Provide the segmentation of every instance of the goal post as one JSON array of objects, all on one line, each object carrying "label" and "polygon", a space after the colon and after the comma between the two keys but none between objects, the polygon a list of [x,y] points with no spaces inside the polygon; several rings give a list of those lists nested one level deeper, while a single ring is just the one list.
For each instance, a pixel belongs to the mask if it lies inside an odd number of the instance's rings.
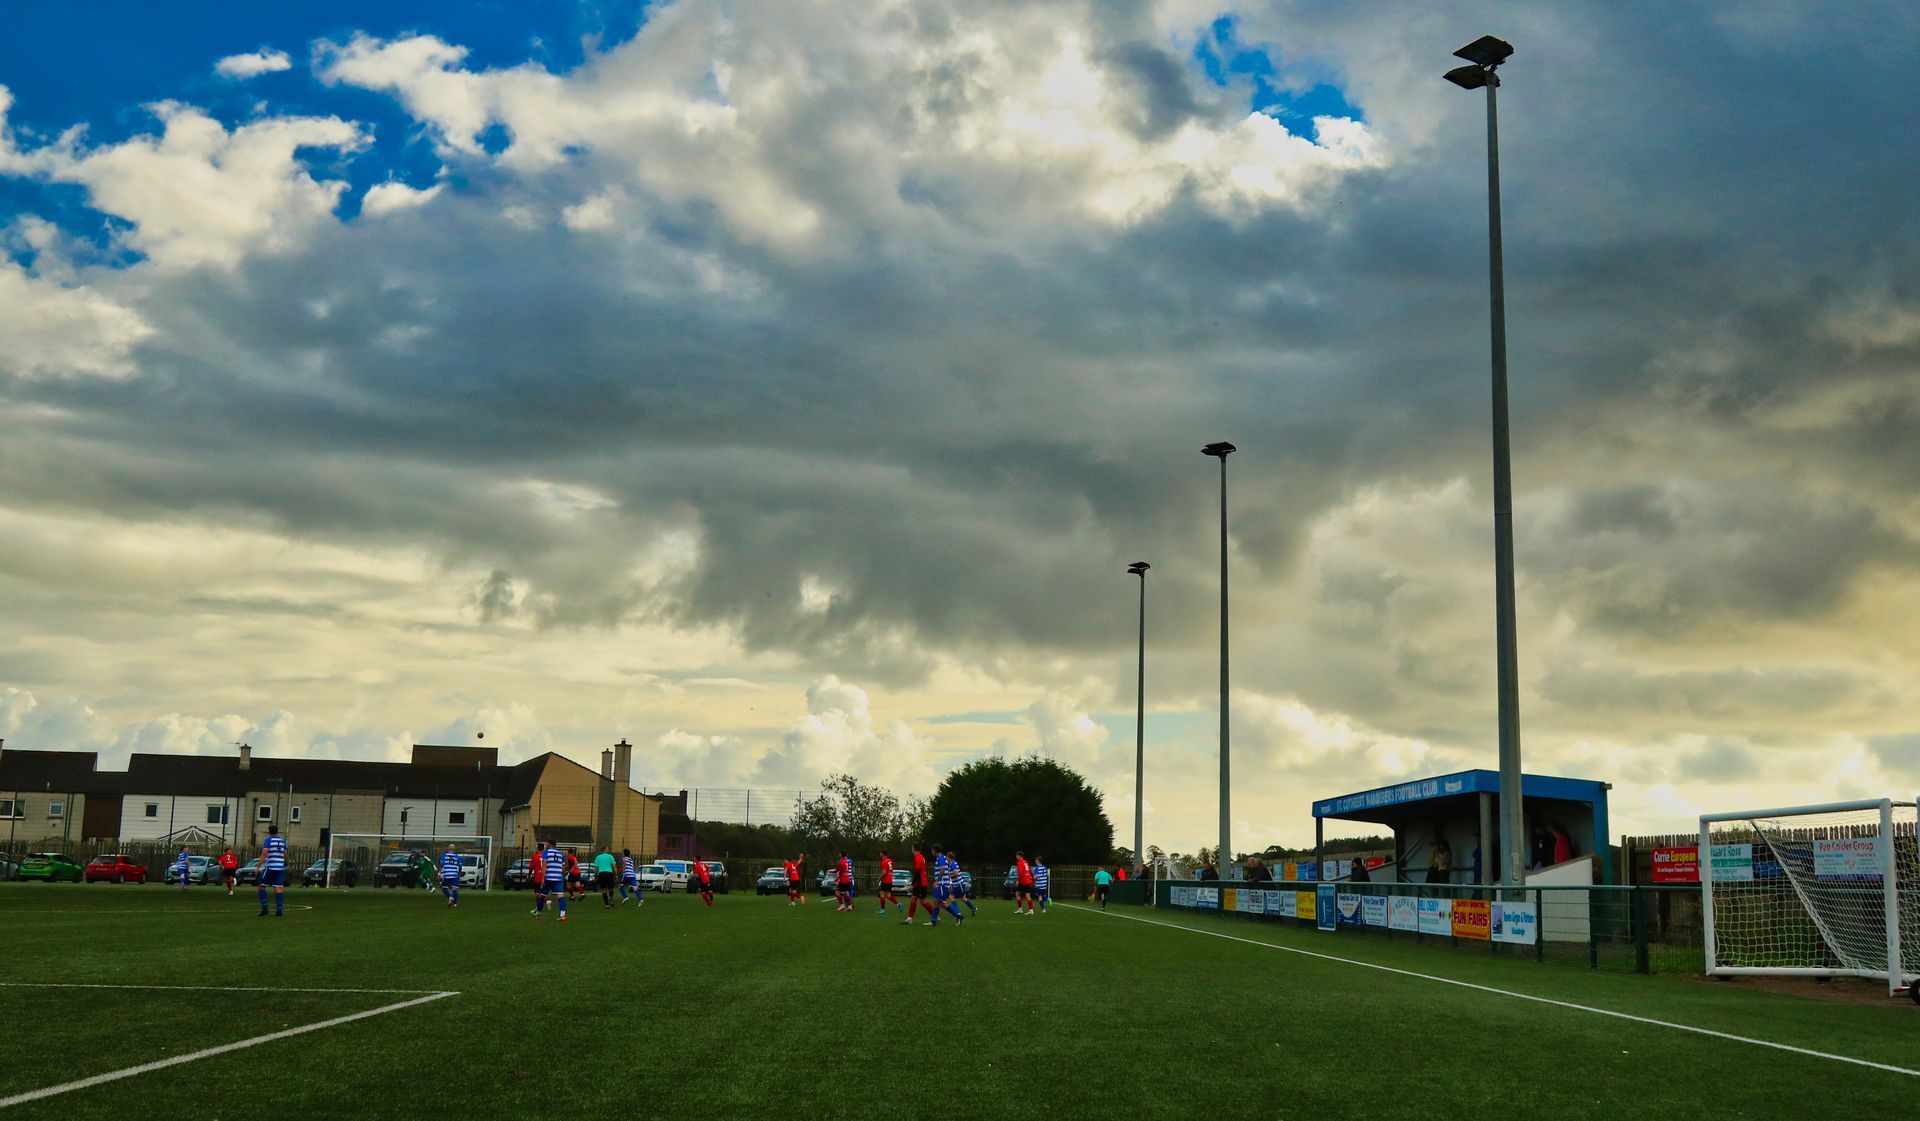
[{"label": "goal post", "polygon": [[1849,976],[1886,980],[1890,994],[1906,990],[1920,975],[1920,866],[1915,803],[1880,799],[1708,814],[1700,817],[1700,856],[1705,965],[1708,975]]},{"label": "goal post", "polygon": [[[334,833],[329,838],[323,882],[326,887],[335,886],[338,873],[346,863],[353,865],[357,883],[378,886],[438,886],[438,862],[448,843],[453,844],[463,861],[461,888],[488,891],[491,879],[500,871],[494,867],[495,839],[486,835],[456,834],[412,834]],[[421,884],[412,869],[399,864],[396,854],[424,854],[436,867],[431,883]]]}]

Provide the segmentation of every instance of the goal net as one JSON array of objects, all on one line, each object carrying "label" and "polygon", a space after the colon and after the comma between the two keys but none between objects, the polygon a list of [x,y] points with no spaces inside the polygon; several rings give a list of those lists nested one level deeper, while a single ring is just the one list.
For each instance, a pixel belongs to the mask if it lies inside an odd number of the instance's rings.
[{"label": "goal net", "polygon": [[[318,881],[323,886],[363,886],[436,889],[439,885],[439,862],[448,845],[452,844],[462,860],[461,886],[463,890],[486,890],[503,870],[494,866],[494,838],[482,835],[336,833],[330,836],[326,860]],[[430,870],[421,868],[422,857],[432,865]]]},{"label": "goal net", "polygon": [[1714,975],[1755,974],[1884,978],[1895,993],[1920,974],[1920,860],[1916,851],[1916,816],[1914,803],[1879,800],[1705,815],[1700,820],[1704,928],[1707,972]]}]

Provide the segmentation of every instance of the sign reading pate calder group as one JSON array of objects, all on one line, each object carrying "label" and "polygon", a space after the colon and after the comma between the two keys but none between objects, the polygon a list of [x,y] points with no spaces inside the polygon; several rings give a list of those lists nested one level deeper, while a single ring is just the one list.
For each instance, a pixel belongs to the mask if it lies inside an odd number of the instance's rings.
[{"label": "sign reading pate calder group", "polygon": [[1883,872],[1880,835],[1875,835],[1851,838],[1825,838],[1813,840],[1813,863],[1816,879],[1825,881],[1880,882]]}]

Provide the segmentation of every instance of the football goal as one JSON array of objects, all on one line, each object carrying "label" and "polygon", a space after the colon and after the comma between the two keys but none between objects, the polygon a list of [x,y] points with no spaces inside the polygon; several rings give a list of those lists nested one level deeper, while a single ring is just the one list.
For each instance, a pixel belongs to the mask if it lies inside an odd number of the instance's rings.
[{"label": "football goal", "polygon": [[[487,891],[493,875],[494,838],[482,835],[336,833],[330,836],[322,886],[369,886],[399,888],[433,888],[438,886],[438,864],[448,844],[453,844],[462,861],[461,888]],[[419,864],[422,856],[432,864],[432,872],[423,872]]]},{"label": "football goal", "polygon": [[1703,815],[1700,819],[1700,854],[1706,966],[1710,975],[1852,976],[1885,979],[1892,994],[1907,989],[1920,973],[1920,860],[1916,850],[1916,805],[1883,799]]}]

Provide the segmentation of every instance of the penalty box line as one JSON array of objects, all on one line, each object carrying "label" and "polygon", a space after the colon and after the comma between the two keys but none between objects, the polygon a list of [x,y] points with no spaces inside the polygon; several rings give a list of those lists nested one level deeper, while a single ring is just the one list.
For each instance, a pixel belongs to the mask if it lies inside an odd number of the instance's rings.
[{"label": "penalty box line", "polygon": [[[363,1011],[151,1062],[58,1085],[0,1098],[0,1110],[18,1105],[236,1051],[342,1025],[460,995],[452,991],[436,991],[402,1001]],[[382,990],[353,990],[295,989],[278,991],[309,992],[377,992]],[[195,991],[260,991],[246,988],[227,989],[200,987]],[[165,988],[165,986],[100,986],[128,988]]]},{"label": "penalty box line", "polygon": [[1175,923],[1106,911],[1074,904],[1063,904],[1071,909],[1203,935],[1332,962],[1336,962],[1496,995],[1739,1043],[1908,1076],[1920,1077],[1918,1070],[1746,1036],[1511,990],[1278,944]]}]

